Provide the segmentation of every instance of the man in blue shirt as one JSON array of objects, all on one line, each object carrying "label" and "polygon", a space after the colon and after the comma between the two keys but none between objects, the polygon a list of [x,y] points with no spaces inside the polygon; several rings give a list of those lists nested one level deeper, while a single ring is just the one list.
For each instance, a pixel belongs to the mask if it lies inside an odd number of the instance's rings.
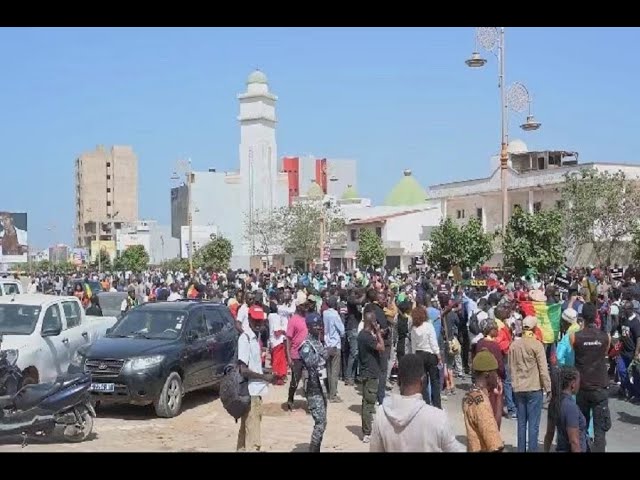
[{"label": "man in blue shirt", "polygon": [[342,339],[345,334],[345,328],[339,313],[338,312],[338,298],[334,296],[330,296],[327,300],[327,304],[328,308],[323,312],[324,336],[324,341],[328,354],[327,366],[329,402],[338,403],[342,401],[337,395],[337,387],[340,368],[341,350]]}]

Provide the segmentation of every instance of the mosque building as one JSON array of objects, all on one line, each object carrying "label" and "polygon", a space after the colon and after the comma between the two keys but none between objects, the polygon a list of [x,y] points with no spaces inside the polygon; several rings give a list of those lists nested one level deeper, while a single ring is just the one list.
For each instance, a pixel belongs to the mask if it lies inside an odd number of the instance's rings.
[{"label": "mosque building", "polygon": [[[255,258],[255,248],[246,237],[246,225],[251,219],[268,211],[291,204],[294,198],[303,195],[313,181],[323,195],[341,196],[348,187],[356,185],[356,160],[317,158],[311,155],[295,157],[288,156],[279,160],[276,137],[276,103],[279,98],[270,91],[267,77],[261,70],[255,70],[247,78],[246,91],[238,95],[240,132],[239,155],[239,170],[227,172],[213,170],[192,172],[191,185],[192,239],[194,249],[206,242],[211,234],[221,234],[230,240],[233,246],[232,268],[248,269],[260,265],[261,261]],[[189,248],[188,231],[188,187],[183,184],[171,190],[171,224],[172,236],[180,240],[182,256],[187,256]]]}]

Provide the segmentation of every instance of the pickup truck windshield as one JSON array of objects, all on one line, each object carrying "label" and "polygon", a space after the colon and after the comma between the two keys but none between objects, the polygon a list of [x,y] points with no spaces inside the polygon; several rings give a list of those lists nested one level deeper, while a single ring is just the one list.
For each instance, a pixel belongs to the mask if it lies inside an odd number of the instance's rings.
[{"label": "pickup truck windshield", "polygon": [[14,304],[5,304],[0,306],[0,334],[13,335],[30,335],[35,329],[39,316],[41,310],[41,306],[34,306]]},{"label": "pickup truck windshield", "polygon": [[108,336],[111,337],[126,337],[152,339],[175,339],[180,336],[186,317],[185,312],[175,311],[146,311],[132,310],[122,319]]}]

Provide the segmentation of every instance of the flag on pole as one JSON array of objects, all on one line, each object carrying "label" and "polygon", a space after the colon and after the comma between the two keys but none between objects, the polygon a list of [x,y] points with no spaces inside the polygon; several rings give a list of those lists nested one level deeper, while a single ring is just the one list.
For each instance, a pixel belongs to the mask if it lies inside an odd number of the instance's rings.
[{"label": "flag on pole", "polygon": [[92,291],[89,284],[87,283],[84,284],[84,286],[86,295],[89,300],[92,296]]}]

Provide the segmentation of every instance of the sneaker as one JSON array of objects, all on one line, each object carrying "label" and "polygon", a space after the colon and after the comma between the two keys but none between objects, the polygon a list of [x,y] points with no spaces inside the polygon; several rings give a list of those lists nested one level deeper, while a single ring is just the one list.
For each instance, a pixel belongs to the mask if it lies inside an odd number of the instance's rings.
[{"label": "sneaker", "polygon": [[353,379],[347,379],[349,380],[345,380],[344,384],[347,386],[354,386],[355,383]]},{"label": "sneaker", "polygon": [[366,444],[369,444],[370,442],[370,436],[368,435],[364,435],[362,439],[362,442]]},{"label": "sneaker", "polygon": [[332,403],[342,403],[343,401],[340,397],[336,396],[336,397],[329,399],[329,402]]},{"label": "sneaker", "polygon": [[517,414],[516,412],[512,412],[508,414],[508,418],[513,419],[517,419]]}]

